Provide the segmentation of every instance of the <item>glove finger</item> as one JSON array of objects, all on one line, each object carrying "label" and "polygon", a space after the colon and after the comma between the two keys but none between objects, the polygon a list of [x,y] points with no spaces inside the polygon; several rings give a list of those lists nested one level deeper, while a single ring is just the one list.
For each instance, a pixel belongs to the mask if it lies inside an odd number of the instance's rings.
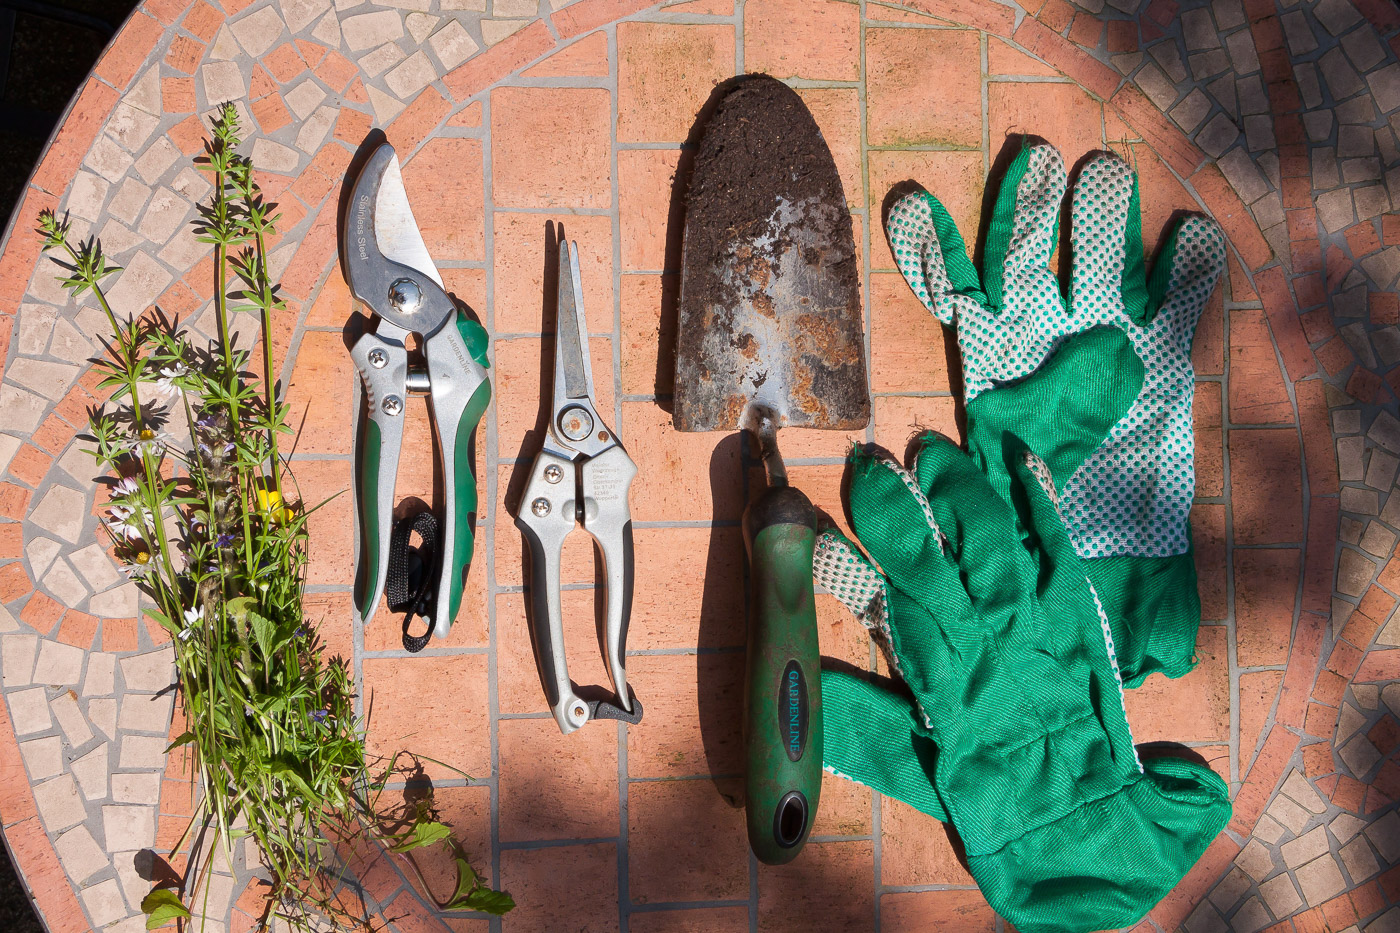
[{"label": "glove finger", "polygon": [[813,557],[813,581],[835,596],[864,627],[880,633],[888,645],[889,633],[889,598],[887,581],[877,568],[868,561],[858,547],[836,528],[825,530],[816,540]]},{"label": "glove finger", "polygon": [[[919,487],[924,493],[934,521],[946,538],[948,558],[955,566],[979,625],[997,627],[1007,622],[1035,592],[1034,570],[1021,544],[1021,536],[1011,507],[999,496],[974,460],[947,438],[927,433],[916,458],[915,471]],[[930,612],[938,610],[935,604],[929,604]]]},{"label": "glove finger", "polygon": [[936,748],[930,740],[916,732],[918,712],[909,698],[847,673],[825,670],[821,672],[823,727],[823,763],[826,770],[904,802],[944,823],[948,818],[933,783],[936,766]]},{"label": "glove finger", "polygon": [[[853,452],[849,497],[855,529],[863,546],[880,566],[892,587],[916,599],[940,623],[955,623],[971,610],[958,570],[944,552],[944,538],[928,502],[914,477],[895,462],[866,449]],[[891,638],[896,652],[901,649],[898,637]]]},{"label": "glove finger", "polygon": [[[1022,520],[1041,556],[1037,581],[1042,602],[1049,606],[1058,624],[1048,629],[1046,649],[1058,654],[1079,643],[1093,650],[1100,643],[1104,652],[1090,668],[1097,683],[1094,694],[1102,705],[1098,717],[1118,757],[1138,762],[1123,700],[1122,679],[1109,620],[1088,576],[1084,562],[1073,548],[1048,465],[1032,453],[1026,452],[1016,466],[1012,495],[1023,504]],[[1096,629],[1102,641],[1092,637]]]},{"label": "glove finger", "polygon": [[999,309],[1007,306],[1007,296],[1013,287],[1025,295],[1036,294],[1042,303],[1060,305],[1058,282],[1049,265],[1058,237],[1060,209],[1066,186],[1064,163],[1058,151],[1047,143],[1027,143],[1008,168],[993,208],[984,252],[985,288],[990,306]]},{"label": "glove finger", "polygon": [[947,210],[931,193],[920,190],[901,197],[890,211],[886,224],[886,232],[896,263],[907,283],[926,308],[945,324],[952,325],[959,316],[981,308],[985,301],[976,271],[968,258],[965,243]]},{"label": "glove finger", "polygon": [[1205,215],[1193,214],[1183,217],[1175,226],[1154,266],[1147,290],[1147,307],[1152,315],[1160,314],[1165,320],[1174,343],[1188,356],[1198,320],[1225,268],[1225,239],[1215,221]]},{"label": "glove finger", "polygon": [[1143,254],[1140,207],[1136,175],[1129,165],[1115,154],[1102,151],[1084,165],[1076,182],[1071,205],[1071,308],[1092,313],[1095,309],[1112,308],[1121,301],[1128,317],[1141,325],[1149,322],[1143,318],[1149,314]]}]

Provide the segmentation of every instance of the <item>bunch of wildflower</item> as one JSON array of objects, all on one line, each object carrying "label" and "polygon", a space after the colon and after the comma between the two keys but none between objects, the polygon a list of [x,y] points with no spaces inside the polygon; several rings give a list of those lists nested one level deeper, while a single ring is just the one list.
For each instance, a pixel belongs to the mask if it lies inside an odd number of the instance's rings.
[{"label": "bunch of wildflower", "polygon": [[[514,905],[509,896],[491,890],[471,868],[447,828],[422,808],[395,828],[385,829],[380,801],[396,759],[376,778],[365,761],[364,722],[355,713],[355,681],[343,661],[326,658],[302,607],[310,511],[288,492],[296,483],[279,454],[278,436],[289,433],[287,404],[277,394],[271,318],[285,306],[268,274],[267,245],[279,216],[258,190],[250,162],[239,154],[237,113],[227,104],[217,118],[200,167],[212,174],[212,199],[201,207],[195,235],[213,247],[215,339],[205,348],[157,313],[123,321],[109,304],[102,281],[118,271],[94,239],[74,241],[67,220],[45,211],[39,221],[45,247],[65,271],[59,282],[77,298],[91,293],[106,317],[111,333],[95,366],[110,397],[103,409],[92,413],[89,430],[97,463],[114,477],[101,526],[120,564],[151,604],[142,611],[171,635],[188,730],[171,744],[190,747],[202,794],[187,834],[209,828],[229,859],[233,841],[252,835],[271,885],[263,926],[280,919],[296,929],[371,928],[369,913],[355,914],[335,892],[334,848],[368,836],[401,853],[428,845],[447,845],[458,866],[458,887],[442,907],[500,913]],[[156,888],[142,904],[151,926],[188,917],[208,885],[212,849],[174,886]],[[235,343],[229,315],[243,311],[259,315],[262,379],[249,375],[251,355]]]}]

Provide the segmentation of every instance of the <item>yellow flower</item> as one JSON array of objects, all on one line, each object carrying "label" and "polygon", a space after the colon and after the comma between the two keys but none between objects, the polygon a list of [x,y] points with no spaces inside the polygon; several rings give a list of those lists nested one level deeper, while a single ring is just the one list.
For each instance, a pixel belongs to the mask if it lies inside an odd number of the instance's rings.
[{"label": "yellow flower", "polygon": [[284,524],[290,522],[293,517],[293,510],[284,504],[280,493],[274,489],[269,489],[258,487],[255,491],[257,510],[260,514],[266,515],[273,523]]}]

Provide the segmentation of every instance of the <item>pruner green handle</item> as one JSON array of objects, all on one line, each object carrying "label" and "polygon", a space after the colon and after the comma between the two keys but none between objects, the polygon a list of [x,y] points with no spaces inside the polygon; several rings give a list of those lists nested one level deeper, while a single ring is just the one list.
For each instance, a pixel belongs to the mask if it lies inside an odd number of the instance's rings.
[{"label": "pruner green handle", "polygon": [[751,596],[747,636],[745,718],[747,827],[749,842],[758,860],[768,864],[783,864],[796,858],[808,836],[818,807],[822,780],[823,738],[820,668],[812,573],[816,513],[805,495],[791,486],[777,486],[767,492],[744,512],[744,533],[749,556]]},{"label": "pruner green handle", "polygon": [[431,587],[432,601],[424,615],[435,637],[446,637],[461,605],[465,575],[473,553],[472,527],[477,503],[472,447],[476,429],[490,401],[491,390],[487,370],[485,330],[459,310],[452,326],[445,326],[422,342],[427,374],[410,373],[404,344],[367,331],[351,350],[367,392],[368,420],[360,451],[359,487],[364,569],[357,604],[362,621],[369,621],[384,591],[388,567],[397,470],[403,443],[404,408],[409,390],[428,392],[445,489]]}]

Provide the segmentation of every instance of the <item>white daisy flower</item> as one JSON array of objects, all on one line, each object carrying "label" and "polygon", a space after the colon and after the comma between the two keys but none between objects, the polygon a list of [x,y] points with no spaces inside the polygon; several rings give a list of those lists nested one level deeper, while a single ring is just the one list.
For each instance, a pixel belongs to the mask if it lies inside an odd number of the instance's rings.
[{"label": "white daisy flower", "polygon": [[202,625],[204,618],[204,608],[201,606],[194,609],[188,609],[184,611],[183,616],[186,626],[183,630],[178,633],[178,637],[182,640],[187,641],[194,633],[197,626]]},{"label": "white daisy flower", "polygon": [[182,390],[174,381],[188,375],[189,370],[182,362],[174,365],[165,367],[160,370],[160,376],[154,383],[155,392],[163,399],[167,401]]}]

